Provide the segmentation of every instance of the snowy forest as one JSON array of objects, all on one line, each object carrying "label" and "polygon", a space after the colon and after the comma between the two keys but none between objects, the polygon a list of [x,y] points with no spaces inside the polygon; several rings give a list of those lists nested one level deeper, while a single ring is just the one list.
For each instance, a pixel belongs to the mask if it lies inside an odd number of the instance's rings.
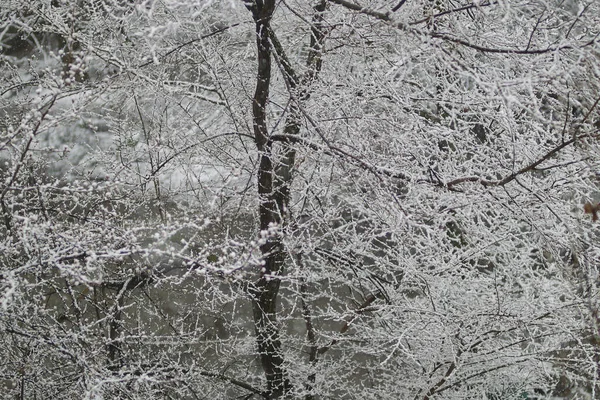
[{"label": "snowy forest", "polygon": [[0,0],[0,399],[107,399],[381,399],[434,400],[599,399],[600,393],[600,100],[600,0]]}]

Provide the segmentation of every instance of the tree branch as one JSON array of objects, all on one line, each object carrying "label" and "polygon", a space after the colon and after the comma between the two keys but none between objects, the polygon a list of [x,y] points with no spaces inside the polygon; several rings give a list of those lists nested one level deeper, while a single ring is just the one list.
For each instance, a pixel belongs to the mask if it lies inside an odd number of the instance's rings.
[{"label": "tree branch", "polygon": [[448,189],[461,183],[468,182],[476,182],[480,183],[484,186],[502,186],[512,181],[520,175],[535,170],[537,166],[554,156],[563,149],[571,144],[575,143],[578,138],[574,138],[562,143],[546,153],[540,158],[515,172],[508,175],[505,178],[495,181],[486,180],[479,177],[468,177],[458,178],[444,184]]},{"label": "tree branch", "polygon": [[[446,34],[433,31],[423,31],[415,29],[404,23],[396,21],[392,18],[390,12],[383,13],[355,3],[347,0],[327,0],[333,3],[340,5],[350,10],[373,17],[393,27],[415,35],[421,37],[429,37],[457,44],[485,53],[508,54],[518,54],[527,55],[544,54],[564,50],[575,49],[576,47],[569,45],[550,47],[542,49],[523,50],[517,49],[488,47]],[[587,47],[592,45],[596,42],[595,38],[579,46],[580,47]]]},{"label": "tree branch", "polygon": [[[431,21],[442,16],[464,11],[467,11],[472,9],[476,9],[489,6],[499,4],[496,2],[488,2],[482,3],[477,5],[471,4],[453,9],[444,11],[441,12],[416,21],[410,22],[409,25],[417,25]],[[394,9],[391,10],[394,11]]]},{"label": "tree branch", "polygon": [[[346,333],[349,328],[351,323],[361,314],[368,311],[373,311],[369,307],[373,302],[379,298],[379,293],[370,293],[367,297],[363,303],[355,310],[354,310],[352,315],[348,316],[344,324],[338,333],[342,334]],[[334,339],[327,345],[319,348],[318,353],[320,356],[328,351],[335,345],[340,341],[338,339]]]}]

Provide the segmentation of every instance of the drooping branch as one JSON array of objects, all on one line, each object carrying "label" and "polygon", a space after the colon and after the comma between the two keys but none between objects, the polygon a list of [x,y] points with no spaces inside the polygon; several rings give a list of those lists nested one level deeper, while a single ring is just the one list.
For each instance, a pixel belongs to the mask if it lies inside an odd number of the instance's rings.
[{"label": "drooping branch", "polygon": [[199,374],[203,376],[217,378],[221,380],[226,381],[230,383],[253,393],[262,397],[266,399],[270,398],[268,394],[258,389],[247,383],[232,377],[223,374],[215,373],[207,371],[200,371]]},{"label": "drooping branch", "polygon": [[266,399],[270,398],[267,393],[246,382],[223,373],[217,373],[200,369],[200,370],[175,367],[171,366],[163,366],[155,364],[142,364],[136,369],[129,372],[130,376],[135,377],[143,375],[150,377],[155,377],[162,373],[163,374],[167,374],[168,379],[181,379],[181,377],[191,373],[197,373],[202,376],[210,378],[215,378],[222,381],[228,382],[255,395],[259,396]]},{"label": "drooping branch", "polygon": [[[479,4],[471,4],[440,12],[421,19],[416,21],[410,22],[409,25],[417,25],[429,22],[443,16],[460,12],[464,11],[468,11],[473,9],[477,9],[494,5],[499,3],[491,1],[493,2],[487,2]],[[392,11],[396,11],[393,8]]]},{"label": "drooping branch", "polygon": [[499,180],[493,181],[483,179],[479,177],[468,177],[458,178],[448,182],[444,185],[448,188],[451,188],[459,184],[467,182],[477,182],[487,187],[494,186],[503,186],[514,180],[519,176],[528,172],[534,171],[540,164],[556,155],[562,150],[568,146],[576,142],[578,138],[575,137],[558,145],[533,162]]},{"label": "drooping branch", "polygon": [[[575,49],[576,47],[572,45],[553,46],[537,49],[518,49],[490,47],[478,44],[444,33],[433,31],[424,31],[410,27],[408,24],[394,20],[392,16],[391,12],[380,12],[347,0],[327,0],[353,11],[370,16],[396,28],[419,37],[425,37],[437,39],[464,46],[483,53],[508,54],[514,54],[531,55],[552,53],[558,51]],[[595,38],[579,45],[577,48],[589,47],[595,44],[598,38]]]},{"label": "drooping branch", "polygon": [[[315,150],[319,150],[331,156],[341,156],[351,163],[377,176],[385,176],[385,177],[436,185],[452,190],[457,186],[464,183],[478,183],[486,187],[503,186],[511,182],[519,176],[529,172],[539,170],[538,166],[559,153],[565,148],[581,139],[588,137],[588,135],[579,136],[563,142],[553,148],[536,160],[516,171],[509,174],[503,178],[498,180],[491,180],[485,179],[479,176],[469,176],[456,178],[446,182],[435,180],[429,178],[415,179],[399,171],[395,171],[389,168],[374,165],[351,153],[329,143],[326,148],[302,138],[293,137],[284,135],[274,135],[271,140],[278,141],[278,140],[296,143],[300,143]],[[563,165],[569,165],[569,163]]]}]

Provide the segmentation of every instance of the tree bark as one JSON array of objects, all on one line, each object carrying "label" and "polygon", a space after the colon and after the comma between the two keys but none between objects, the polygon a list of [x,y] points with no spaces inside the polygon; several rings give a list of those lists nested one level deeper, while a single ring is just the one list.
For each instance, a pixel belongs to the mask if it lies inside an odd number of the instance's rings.
[{"label": "tree bark", "polygon": [[272,63],[271,54],[273,52],[282,70],[286,84],[293,97],[284,129],[284,135],[292,137],[298,135],[300,128],[300,112],[298,102],[308,98],[307,88],[321,68],[321,49],[325,34],[322,27],[322,14],[328,4],[323,0],[319,1],[315,7],[315,17],[313,23],[309,56],[307,60],[308,71],[301,81],[298,77],[270,25],[275,5],[273,0],[263,1],[256,0],[245,2],[246,7],[251,11],[256,25],[256,31],[258,68],[256,88],[253,100],[253,124],[254,136],[260,159],[257,178],[258,184],[260,228],[263,236],[267,231],[266,242],[260,247],[264,263],[260,277],[251,287],[250,291],[253,301],[253,316],[261,364],[267,378],[267,391],[270,398],[285,397],[292,389],[285,369],[277,319],[277,304],[280,282],[280,277],[283,272],[286,252],[283,242],[283,235],[288,224],[288,208],[290,200],[290,190],[296,154],[291,142],[283,141],[279,159],[275,160],[273,152],[274,137],[269,134],[266,119],[266,109],[269,95]]},{"label": "tree bark", "polygon": [[[270,22],[275,6],[274,0],[244,2],[252,14],[255,22],[258,59],[258,69],[256,87],[253,102],[253,124],[254,136],[260,159],[257,179],[258,183],[260,228],[262,234],[283,227],[285,209],[287,205],[282,192],[274,187],[275,165],[272,151],[273,141],[270,139],[266,119],[266,108],[269,95],[271,72],[271,45],[269,37]],[[253,305],[253,314],[257,345],[262,367],[266,375],[268,397],[273,399],[284,397],[291,387],[285,370],[277,319],[277,302],[281,275],[286,257],[281,235],[276,233],[267,235],[265,244],[260,247],[264,264],[259,278],[250,288]]]}]

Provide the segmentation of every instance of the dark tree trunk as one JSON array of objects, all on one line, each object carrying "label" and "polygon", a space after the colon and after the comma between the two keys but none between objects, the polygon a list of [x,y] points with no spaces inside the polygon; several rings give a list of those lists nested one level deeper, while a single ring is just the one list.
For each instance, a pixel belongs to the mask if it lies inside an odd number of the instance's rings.
[{"label": "dark tree trunk", "polygon": [[[283,228],[285,209],[287,205],[282,192],[274,187],[275,166],[272,151],[272,140],[270,139],[266,120],[266,109],[269,93],[271,73],[271,46],[269,36],[270,22],[275,6],[274,0],[246,2],[246,6],[252,12],[256,27],[258,58],[258,68],[256,88],[253,103],[253,125],[255,141],[259,153],[260,161],[257,179],[258,183],[260,228],[263,232],[275,227]],[[286,373],[277,323],[277,302],[281,276],[285,259],[285,251],[280,234],[269,235],[261,249],[264,262],[260,277],[250,288],[253,304],[253,314],[259,355],[267,382],[267,392],[270,398],[283,398],[291,387]]]},{"label": "dark tree trunk", "polygon": [[[322,25],[322,16],[327,4],[324,0],[319,1],[315,7],[315,15],[313,23],[309,55],[307,61],[308,71],[302,80],[298,77],[270,25],[275,6],[274,0],[246,0],[245,5],[252,13],[256,26],[258,69],[256,88],[253,101],[253,126],[255,142],[259,153],[260,160],[257,178],[258,183],[260,226],[262,232],[271,231],[261,249],[262,256],[264,263],[260,277],[249,289],[253,300],[253,316],[261,364],[267,378],[267,392],[270,398],[284,398],[292,389],[285,370],[277,319],[277,305],[281,275],[283,271],[286,258],[286,251],[282,239],[287,228],[291,185],[296,154],[291,139],[299,133],[301,109],[298,102],[308,98],[308,87],[321,68],[321,50],[325,35]],[[288,88],[292,97],[283,133],[288,140],[279,141],[281,148],[279,160],[273,158],[273,141],[268,131],[266,119],[266,110],[269,94],[272,62],[271,58],[272,52],[281,67]]]}]

